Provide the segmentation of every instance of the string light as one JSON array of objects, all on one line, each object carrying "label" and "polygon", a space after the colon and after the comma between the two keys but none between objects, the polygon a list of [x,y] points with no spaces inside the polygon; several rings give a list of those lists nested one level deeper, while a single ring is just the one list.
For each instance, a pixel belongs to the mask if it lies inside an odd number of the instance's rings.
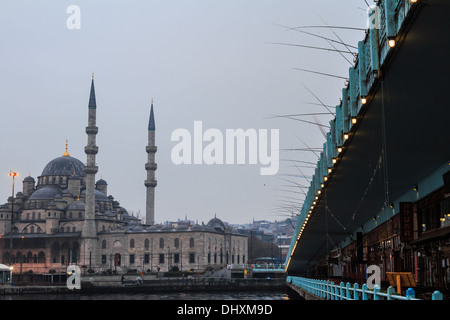
[{"label": "string light", "polygon": [[396,43],[395,37],[389,37],[388,40],[388,44],[390,48],[391,48],[395,47]]},{"label": "string light", "polygon": [[361,96],[361,102],[363,105],[367,103],[367,97],[365,96]]}]

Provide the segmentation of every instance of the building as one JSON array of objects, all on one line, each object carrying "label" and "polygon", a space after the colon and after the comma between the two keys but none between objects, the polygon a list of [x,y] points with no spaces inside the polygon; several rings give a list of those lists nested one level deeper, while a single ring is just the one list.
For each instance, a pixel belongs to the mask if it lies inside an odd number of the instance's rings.
[{"label": "building", "polygon": [[86,164],[69,154],[67,143],[65,152],[60,156],[50,161],[44,168],[41,175],[36,179],[30,176],[24,178],[22,189],[0,206],[0,263],[14,266],[14,272],[29,272],[41,274],[65,272],[69,264],[79,265],[83,270],[97,273],[110,272],[139,272],[166,271],[174,268],[194,270],[222,267],[229,263],[244,263],[248,256],[247,237],[228,227],[219,219],[215,217],[206,224],[159,225],[154,223],[155,219],[154,207],[156,182],[155,177],[156,164],[155,159],[155,121],[152,101],[148,131],[148,145],[146,149],[148,160],[145,166],[147,173],[145,184],[147,189],[146,210],[146,225],[139,219],[132,216],[108,192],[108,183],[102,179],[95,181],[95,175],[98,170],[95,159],[98,149],[95,139],[98,129],[96,125],[96,105],[94,82],[92,78],[88,109],[89,115],[86,130],[88,141],[85,151],[87,158]]}]

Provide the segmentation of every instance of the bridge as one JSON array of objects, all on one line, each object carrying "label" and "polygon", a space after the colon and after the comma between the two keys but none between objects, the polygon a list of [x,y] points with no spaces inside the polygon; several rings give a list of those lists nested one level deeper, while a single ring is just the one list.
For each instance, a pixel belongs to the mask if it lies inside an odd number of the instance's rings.
[{"label": "bridge", "polygon": [[344,88],[319,159],[300,213],[287,257],[286,270],[289,280],[313,278],[322,279],[350,279],[365,282],[367,265],[380,265],[383,284],[387,282],[386,271],[410,271],[418,288],[447,288],[450,281],[450,132],[448,128],[450,117],[450,107],[447,93],[450,87],[450,1],[438,0],[379,0],[369,15],[372,24],[366,31],[365,38],[359,42],[354,66],[349,68],[348,81]]},{"label": "bridge", "polygon": [[254,263],[256,264],[231,264],[227,265],[227,269],[230,270],[232,278],[284,278],[285,274],[285,264],[260,264]]}]

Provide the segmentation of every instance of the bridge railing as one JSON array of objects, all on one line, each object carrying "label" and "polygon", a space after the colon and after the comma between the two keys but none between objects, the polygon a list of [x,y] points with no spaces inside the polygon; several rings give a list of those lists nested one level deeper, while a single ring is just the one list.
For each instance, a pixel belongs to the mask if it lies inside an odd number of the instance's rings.
[{"label": "bridge railing", "polygon": [[[367,283],[361,286],[356,283],[352,284],[342,282],[338,285],[331,281],[288,276],[286,280],[288,284],[292,284],[322,299],[331,300],[422,300],[415,297],[415,293],[414,289],[410,288],[406,291],[406,296],[403,296],[395,294],[395,290],[393,286],[388,287],[386,292],[382,292],[378,285],[374,286],[373,290],[368,289]],[[432,295],[432,300],[443,300],[442,292],[436,291]]]},{"label": "bridge railing", "polygon": [[229,269],[236,269],[240,270],[249,269],[255,269],[274,270],[284,270],[286,265],[282,264],[269,264],[261,263],[263,264],[258,264],[254,263],[256,264],[231,264],[227,265],[228,270]]}]

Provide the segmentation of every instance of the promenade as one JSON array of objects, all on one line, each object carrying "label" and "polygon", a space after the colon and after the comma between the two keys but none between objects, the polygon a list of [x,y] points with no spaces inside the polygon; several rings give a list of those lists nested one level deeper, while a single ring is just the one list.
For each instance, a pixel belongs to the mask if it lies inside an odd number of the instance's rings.
[{"label": "promenade", "polygon": [[37,284],[29,285],[24,284],[14,285],[0,286],[0,294],[16,294],[35,293],[40,294],[53,293],[80,293],[84,294],[103,293],[136,293],[140,292],[144,293],[169,292],[194,292],[227,291],[275,291],[284,290],[286,287],[285,279],[243,279],[187,277],[157,277],[153,275],[125,275],[123,282],[121,274],[113,276],[83,276],[81,279],[81,289],[69,289],[64,282],[56,284],[46,285]]}]

